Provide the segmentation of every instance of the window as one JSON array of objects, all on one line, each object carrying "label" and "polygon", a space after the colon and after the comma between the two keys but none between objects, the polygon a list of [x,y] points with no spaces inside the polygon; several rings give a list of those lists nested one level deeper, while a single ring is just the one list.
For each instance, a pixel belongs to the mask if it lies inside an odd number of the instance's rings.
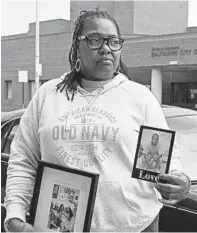
[{"label": "window", "polygon": [[5,98],[8,99],[12,99],[12,81],[5,81]]},{"label": "window", "polygon": [[197,83],[195,82],[191,83],[172,83],[172,104],[188,104],[195,103],[197,99]]},{"label": "window", "polygon": [[41,81],[41,85],[50,80],[41,80],[40,83]]},{"label": "window", "polygon": [[29,81],[29,98],[30,100],[33,96],[36,90],[35,87],[36,89],[35,81]]},{"label": "window", "polygon": [[[35,80],[31,80],[28,82],[29,86],[29,99],[30,101],[36,91],[36,87]],[[39,85],[41,85],[46,82],[50,80],[40,80]]]}]

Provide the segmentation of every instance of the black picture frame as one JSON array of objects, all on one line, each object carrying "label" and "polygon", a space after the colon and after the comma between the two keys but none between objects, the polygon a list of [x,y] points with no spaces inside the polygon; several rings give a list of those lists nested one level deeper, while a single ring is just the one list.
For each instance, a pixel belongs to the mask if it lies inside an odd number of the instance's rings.
[{"label": "black picture frame", "polygon": [[[159,182],[165,183],[165,180],[163,180],[157,175],[162,174],[166,174],[169,172],[169,168],[172,154],[174,141],[175,137],[175,131],[159,128],[152,127],[143,125],[141,125],[140,128],[137,145],[134,162],[132,173],[131,177],[143,180],[154,183]],[[155,136],[159,141],[161,144],[160,140],[163,136],[163,154],[158,152],[158,149],[154,156],[150,156],[150,152],[145,152],[143,142],[145,145],[145,141],[148,141],[147,136],[148,135],[152,135],[151,139],[155,140]],[[154,138],[153,134],[155,134]],[[159,147],[162,148],[162,146]],[[165,147],[165,152],[164,150]]]},{"label": "black picture frame", "polygon": [[[89,232],[90,230],[94,206],[98,184],[99,178],[99,174],[86,172],[81,170],[75,169],[54,164],[44,161],[39,161],[38,164],[37,173],[35,183],[33,196],[30,209],[29,223],[33,225],[36,231],[41,232],[54,232],[58,231],[61,232],[61,229],[66,228],[66,222],[60,221],[60,218],[55,219],[60,213],[56,213],[60,210],[62,215],[64,219],[67,214],[73,220],[69,222],[70,232]],[[64,205],[64,211],[61,211],[60,209],[60,205]],[[54,206],[54,200],[56,201]],[[61,191],[61,193],[57,193]]]}]

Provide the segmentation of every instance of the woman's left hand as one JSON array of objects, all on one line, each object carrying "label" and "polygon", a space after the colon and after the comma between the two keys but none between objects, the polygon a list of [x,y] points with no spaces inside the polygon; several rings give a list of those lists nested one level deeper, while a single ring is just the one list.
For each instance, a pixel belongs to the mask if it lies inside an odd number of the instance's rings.
[{"label": "woman's left hand", "polygon": [[166,181],[166,184],[158,182],[155,186],[164,198],[161,200],[160,200],[163,204],[167,204],[174,205],[176,204],[187,196],[188,193],[190,188],[190,181],[188,177],[185,174],[176,172],[169,174],[162,174],[158,176],[161,178],[161,179]]}]

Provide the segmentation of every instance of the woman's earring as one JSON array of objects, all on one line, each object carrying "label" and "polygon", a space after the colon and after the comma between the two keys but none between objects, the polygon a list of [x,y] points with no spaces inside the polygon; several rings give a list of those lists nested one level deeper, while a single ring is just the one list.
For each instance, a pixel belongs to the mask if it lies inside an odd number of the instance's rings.
[{"label": "woman's earring", "polygon": [[80,71],[81,67],[81,60],[78,58],[75,64],[75,69],[78,73]]}]

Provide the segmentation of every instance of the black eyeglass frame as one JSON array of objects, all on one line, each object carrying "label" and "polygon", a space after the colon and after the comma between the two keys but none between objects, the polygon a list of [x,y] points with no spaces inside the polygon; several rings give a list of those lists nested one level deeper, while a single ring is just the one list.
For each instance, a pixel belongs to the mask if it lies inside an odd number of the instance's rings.
[{"label": "black eyeglass frame", "polygon": [[[96,35],[103,39],[103,41],[100,47],[96,48],[91,48],[89,45],[88,40],[89,42],[89,37],[90,37],[94,34],[89,34],[84,36],[79,36],[78,39],[79,41],[82,40],[86,39],[87,45],[87,46],[93,50],[95,50],[100,49],[103,45],[106,40],[107,44],[111,51],[115,52],[120,50],[121,48],[122,50],[123,43],[124,41],[125,40],[119,37],[112,36],[108,37],[103,37],[99,35]],[[112,49],[109,43],[109,39],[113,39],[111,38],[117,38],[121,41],[120,48],[116,50]]]}]

